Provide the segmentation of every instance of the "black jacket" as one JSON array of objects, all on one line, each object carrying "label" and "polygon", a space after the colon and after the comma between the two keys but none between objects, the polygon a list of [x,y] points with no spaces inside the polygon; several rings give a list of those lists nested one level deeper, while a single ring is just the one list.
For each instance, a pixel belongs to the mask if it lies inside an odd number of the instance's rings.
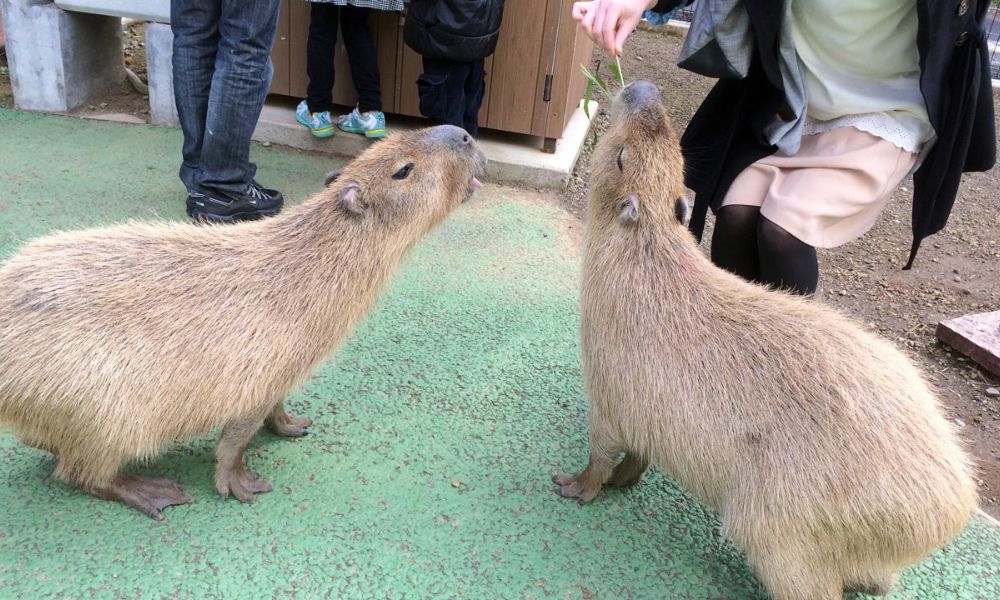
[{"label": "black jacket", "polygon": [[503,11],[503,0],[410,0],[404,27],[404,40],[407,45],[426,58],[445,59],[463,62],[470,62],[485,58],[495,52]]},{"label": "black jacket", "polygon": [[[944,228],[957,193],[962,172],[985,171],[995,165],[996,139],[989,58],[983,26],[989,4],[988,0],[917,0],[918,20],[917,44],[920,69],[920,86],[937,140],[915,175],[911,226],[913,238],[909,260],[904,268],[910,269],[922,239]],[[762,134],[775,115],[787,109],[779,67],[778,42],[784,7],[783,0],[744,0],[757,48],[747,78],[719,80],[693,117],[681,140],[686,166],[686,184],[697,193],[690,228],[700,239],[709,207],[716,211],[736,176],[750,164],[777,151]],[[661,0],[653,10],[665,13],[686,0]]]}]

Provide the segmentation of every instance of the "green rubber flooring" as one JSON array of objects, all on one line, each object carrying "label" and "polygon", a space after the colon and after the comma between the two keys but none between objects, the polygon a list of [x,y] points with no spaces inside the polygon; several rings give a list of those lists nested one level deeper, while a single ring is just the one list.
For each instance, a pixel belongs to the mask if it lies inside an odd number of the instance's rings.
[{"label": "green rubber flooring", "polygon": [[[535,195],[490,185],[418,245],[371,316],[331,362],[289,399],[292,411],[315,419],[309,437],[290,441],[262,432],[253,440],[247,462],[276,488],[252,506],[218,498],[212,484],[214,437],[179,444],[138,471],[178,479],[196,498],[196,504],[168,509],[162,522],[71,489],[52,479],[53,457],[18,444],[9,432],[0,433],[0,598],[619,598],[766,599],[740,551],[719,536],[719,518],[654,469],[640,485],[625,491],[607,491],[585,508],[552,494],[551,473],[578,470],[586,461],[587,411],[578,358],[577,282],[580,260],[571,218]],[[0,111],[0,256],[13,252],[22,240],[51,231],[132,219],[183,217],[184,193],[176,177],[181,135],[172,129],[104,123]],[[979,516],[955,543],[907,572],[891,599],[1000,599],[1000,532]],[[319,189],[330,160],[259,145],[253,150],[261,181],[296,202]]]}]

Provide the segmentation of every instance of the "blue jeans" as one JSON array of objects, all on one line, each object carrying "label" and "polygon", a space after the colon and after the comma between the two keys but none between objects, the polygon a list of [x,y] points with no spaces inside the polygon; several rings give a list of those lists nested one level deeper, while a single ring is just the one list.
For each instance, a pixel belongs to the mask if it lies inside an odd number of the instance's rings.
[{"label": "blue jeans", "polygon": [[184,139],[180,178],[189,191],[205,187],[241,194],[256,174],[256,166],[249,161],[250,142],[273,76],[273,67],[269,57],[276,30],[280,0],[254,0],[250,2],[235,0],[171,0],[171,26],[173,33],[173,81],[176,105]]}]

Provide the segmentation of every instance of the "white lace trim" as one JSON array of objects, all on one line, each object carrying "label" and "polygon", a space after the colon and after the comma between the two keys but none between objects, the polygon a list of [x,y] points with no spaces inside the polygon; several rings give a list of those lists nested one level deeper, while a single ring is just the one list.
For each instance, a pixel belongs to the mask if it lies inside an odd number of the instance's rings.
[{"label": "white lace trim", "polygon": [[887,141],[902,149],[912,153],[919,153],[924,141],[922,127],[916,123],[910,123],[887,112],[881,112],[845,116],[827,121],[817,121],[808,117],[803,130],[803,135],[811,135],[823,133],[844,127],[852,127],[871,134]]}]

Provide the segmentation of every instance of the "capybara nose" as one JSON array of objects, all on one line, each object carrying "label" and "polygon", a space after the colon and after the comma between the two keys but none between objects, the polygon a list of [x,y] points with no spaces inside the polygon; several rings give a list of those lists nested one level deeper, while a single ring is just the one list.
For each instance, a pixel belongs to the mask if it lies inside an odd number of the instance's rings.
[{"label": "capybara nose", "polygon": [[428,129],[429,142],[443,144],[455,150],[467,150],[476,147],[475,139],[462,128],[450,125],[441,125]]},{"label": "capybara nose", "polygon": [[653,83],[646,81],[636,81],[625,87],[621,93],[621,98],[624,103],[630,106],[639,107],[654,102],[660,102],[660,93],[657,87]]}]

